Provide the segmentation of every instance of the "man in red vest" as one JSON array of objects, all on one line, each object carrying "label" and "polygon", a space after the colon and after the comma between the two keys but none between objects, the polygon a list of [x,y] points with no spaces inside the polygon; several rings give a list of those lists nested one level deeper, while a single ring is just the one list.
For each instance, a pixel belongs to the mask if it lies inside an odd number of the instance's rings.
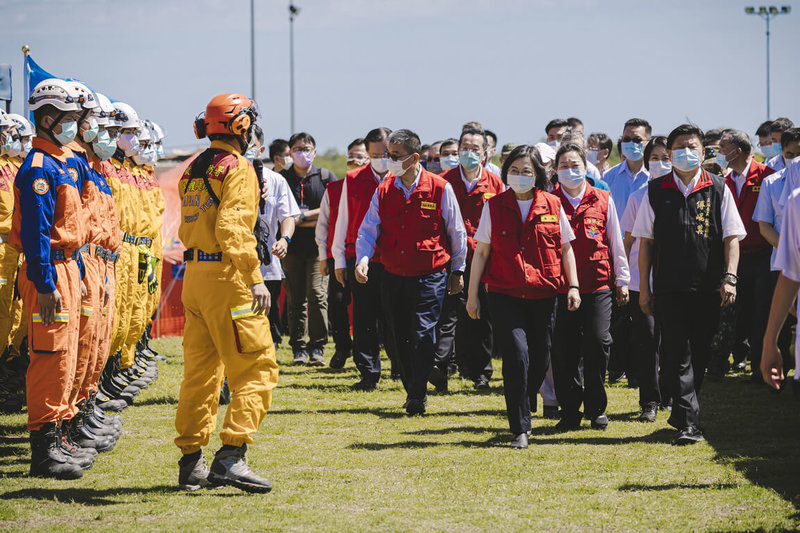
[{"label": "man in red vest", "polygon": [[[369,164],[348,172],[343,186],[331,249],[335,265],[335,274],[339,284],[351,287],[353,303],[353,316],[354,360],[362,379],[353,385],[353,389],[368,391],[376,389],[381,371],[379,334],[379,324],[384,320],[381,309],[380,290],[383,268],[379,254],[375,253],[370,260],[370,279],[366,284],[353,283],[356,260],[356,241],[359,229],[377,187],[388,176],[388,135],[392,132],[387,128],[375,128],[366,135],[364,142],[370,159]],[[337,353],[330,359],[331,368],[343,368],[348,355]],[[392,363],[392,375],[399,374],[399,365],[395,364],[395,354],[387,344],[387,353]]]},{"label": "man in red vest", "polygon": [[[409,415],[423,415],[426,408],[426,386],[433,366],[438,324],[445,292],[455,294],[462,291],[467,248],[465,229],[452,186],[442,178],[423,169],[420,163],[420,139],[409,129],[394,131],[389,137],[389,153],[388,170],[392,175],[378,186],[360,228],[356,243],[356,280],[361,284],[369,281],[370,259],[379,252],[385,268],[381,285],[381,297],[387,324],[385,342],[396,349],[407,400],[404,407]],[[446,266],[451,262],[451,272],[448,277]]]},{"label": "man in red vest", "polygon": [[[445,298],[439,328],[439,338],[434,369],[431,375],[431,382],[440,390],[447,390],[447,368],[455,348],[458,353],[456,357],[463,375],[473,380],[476,388],[487,389],[492,372],[491,356],[493,335],[488,313],[484,312],[478,319],[473,320],[466,314],[466,294],[461,292]],[[478,227],[483,206],[488,199],[505,191],[505,186],[499,176],[487,170],[481,163],[487,149],[487,136],[484,130],[467,128],[462,131],[459,143],[459,165],[441,175],[449,183],[456,195],[467,235],[467,262],[465,272],[465,285],[469,285],[471,261],[476,245],[474,237]],[[485,290],[482,284],[478,294],[484,309],[488,310]]]},{"label": "man in red vest", "polygon": [[739,213],[748,235],[739,243],[740,253],[737,275],[736,323],[737,343],[749,338],[751,372],[752,383],[762,383],[760,366],[763,338],[767,323],[771,300],[771,285],[770,262],[772,247],[761,235],[758,223],[753,217],[763,179],[774,172],[771,168],[755,160],[752,156],[752,147],[748,134],[738,130],[724,130],[720,140],[717,161],[720,166],[730,170],[724,179],[736,202]]}]

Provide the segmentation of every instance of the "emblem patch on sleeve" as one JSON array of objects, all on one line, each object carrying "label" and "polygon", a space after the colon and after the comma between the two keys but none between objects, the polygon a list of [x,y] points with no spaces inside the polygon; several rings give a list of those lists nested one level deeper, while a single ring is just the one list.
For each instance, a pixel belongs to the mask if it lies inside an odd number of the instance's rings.
[{"label": "emblem patch on sleeve", "polygon": [[74,182],[77,183],[79,178],[78,173],[76,169],[70,167],[69,169],[68,167],[68,171]]},{"label": "emblem patch on sleeve", "polygon": [[32,187],[35,193],[39,195],[43,195],[49,192],[49,185],[46,179],[40,177],[35,179],[32,184]]}]

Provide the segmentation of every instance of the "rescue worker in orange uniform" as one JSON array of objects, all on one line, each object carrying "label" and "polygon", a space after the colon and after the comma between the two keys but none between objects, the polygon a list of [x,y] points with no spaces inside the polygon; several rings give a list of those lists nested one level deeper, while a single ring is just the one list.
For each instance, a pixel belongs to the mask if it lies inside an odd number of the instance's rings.
[{"label": "rescue worker in orange uniform", "polygon": [[38,135],[15,180],[15,204],[10,241],[17,251],[25,254],[18,283],[28,320],[31,359],[27,374],[28,427],[32,452],[30,475],[74,479],[82,476],[82,469],[77,459],[63,453],[60,423],[70,409],[69,401],[77,356],[80,309],[80,273],[77,261],[78,250],[86,240],[76,173],[66,165],[72,153],[66,146],[75,138],[80,107],[61,80],[48,79],[38,84],[32,92],[28,105],[34,114]]},{"label": "rescue worker in orange uniform", "polygon": [[[182,204],[179,237],[187,249],[184,255],[186,266],[182,296],[186,316],[184,342],[184,378],[181,386],[175,424],[178,434],[175,442],[184,455],[179,462],[179,487],[194,490],[206,485],[231,485],[250,492],[268,492],[272,483],[250,471],[245,461],[246,449],[271,403],[273,388],[277,385],[278,369],[267,316],[271,298],[259,268],[261,264],[254,235],[260,194],[257,176],[251,163],[243,156],[252,141],[252,127],[258,115],[256,104],[240,94],[230,93],[215,96],[195,123],[197,138],[209,137],[212,145],[186,169],[178,185]],[[205,465],[202,451],[215,428],[221,385],[226,374],[232,395],[220,437],[223,445],[217,452],[209,469]]]}]

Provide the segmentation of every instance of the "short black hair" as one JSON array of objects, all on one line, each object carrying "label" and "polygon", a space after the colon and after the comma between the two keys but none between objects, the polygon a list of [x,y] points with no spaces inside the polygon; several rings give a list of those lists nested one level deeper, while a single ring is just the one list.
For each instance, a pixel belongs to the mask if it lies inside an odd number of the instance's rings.
[{"label": "short black hair", "polygon": [[703,137],[703,143],[704,147],[718,144],[722,137],[728,130],[723,131],[719,129],[712,129],[706,131]]},{"label": "short black hair", "polygon": [[647,144],[644,149],[644,164],[645,168],[649,171],[649,162],[650,156],[654,148],[658,146],[662,147],[667,149],[667,138],[663,136],[657,136],[652,138]]},{"label": "short black hair", "polygon": [[441,142],[440,149],[440,153],[445,146],[454,145],[458,146],[460,144],[458,139],[453,138],[449,138],[442,141]]},{"label": "short black hair", "polygon": [[702,144],[704,137],[704,133],[698,126],[690,124],[682,124],[671,131],[667,139],[667,147],[670,151],[677,137],[687,135],[696,136]]},{"label": "short black hair", "polygon": [[789,129],[794,127],[793,122],[789,119],[785,117],[781,117],[776,119],[771,123],[770,128],[770,133],[777,132],[783,132]]},{"label": "short black hair", "polygon": [[567,127],[569,126],[568,122],[564,119],[557,118],[552,120],[546,125],[545,130],[546,135],[551,129],[556,128]]},{"label": "short black hair", "polygon": [[348,152],[350,150],[355,146],[362,145],[364,145],[366,149],[365,140],[362,138],[357,138],[351,142],[347,147]]},{"label": "short black hair", "polygon": [[497,136],[493,131],[486,129],[485,130],[485,134],[487,138],[492,138],[494,142],[494,145],[497,146],[497,142],[498,140]]},{"label": "short black hair", "polygon": [[613,149],[613,142],[608,135],[604,133],[598,132],[590,134],[588,138],[588,142],[597,142],[600,149],[607,149],[609,152],[609,157]]},{"label": "short black hair", "polygon": [[252,133],[253,137],[259,144],[263,146],[264,140],[264,136],[262,128],[257,124],[253,125]]},{"label": "short black hair", "polygon": [[788,129],[782,133],[781,138],[781,145],[784,147],[790,143],[796,142],[800,142],[800,128],[793,127]]},{"label": "short black hair", "polygon": [[462,130],[461,134],[459,138],[458,143],[460,145],[465,135],[477,135],[481,137],[483,141],[483,148],[485,151],[488,147],[487,136],[486,130],[480,130],[476,128],[467,128]]},{"label": "short black hair", "polygon": [[733,145],[741,149],[744,154],[748,157],[752,152],[752,145],[748,134],[742,131],[733,129],[727,129],[722,132],[720,140],[724,138]]},{"label": "short black hair", "polygon": [[511,165],[517,160],[523,158],[530,158],[536,179],[535,186],[538,190],[546,191],[548,187],[548,176],[540,157],[538,150],[534,147],[529,145],[521,145],[514,148],[507,157],[501,169],[501,178],[503,183],[507,184],[508,171]]},{"label": "short black hair", "polygon": [[578,126],[579,126],[583,127],[584,125],[582,121],[579,118],[575,117],[570,117],[566,119],[567,123],[570,128],[574,129]]},{"label": "short black hair", "polygon": [[314,138],[309,134],[305,132],[300,132],[292,135],[289,140],[288,143],[290,147],[294,146],[296,142],[300,141],[310,143],[316,149],[316,143]]},{"label": "short black hair", "polygon": [[623,129],[630,127],[644,127],[647,135],[650,136],[652,132],[652,129],[650,124],[647,120],[639,118],[629,118],[625,123]]},{"label": "short black hair", "polygon": [[586,152],[580,145],[573,143],[567,143],[561,145],[556,153],[555,159],[553,164],[554,168],[558,167],[559,160],[562,155],[569,152],[573,152],[578,153],[584,163],[584,167],[586,167]]},{"label": "short black hair", "polygon": [[369,150],[369,143],[381,143],[387,140],[389,135],[393,132],[388,128],[384,127],[381,127],[370,130],[364,138],[364,143],[367,150]]},{"label": "short black hair", "polygon": [[389,135],[388,140],[390,144],[400,144],[408,154],[419,154],[420,152],[421,144],[419,136],[409,129],[401,129],[393,132]]},{"label": "short black hair", "polygon": [[269,156],[270,160],[274,162],[275,158],[286,149],[290,147],[288,141],[281,139],[274,139],[270,144],[268,148],[269,152]]},{"label": "short black hair", "polygon": [[756,136],[761,137],[766,137],[770,135],[770,127],[772,123],[772,120],[767,120],[760,125],[756,131]]}]

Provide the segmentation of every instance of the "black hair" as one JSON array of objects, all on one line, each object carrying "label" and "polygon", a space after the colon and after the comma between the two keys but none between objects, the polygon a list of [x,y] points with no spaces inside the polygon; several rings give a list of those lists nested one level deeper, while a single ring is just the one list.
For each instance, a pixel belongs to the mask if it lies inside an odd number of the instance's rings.
[{"label": "black hair", "polygon": [[570,128],[574,129],[578,126],[584,126],[583,122],[578,118],[576,117],[570,117],[566,119],[567,123]]},{"label": "black hair", "polygon": [[425,145],[421,145],[420,150],[422,152],[430,149],[430,145],[428,144],[423,144]]},{"label": "black hair", "polygon": [[710,129],[706,131],[703,137],[703,143],[704,147],[718,144],[724,134],[731,130]]},{"label": "black hair", "polygon": [[659,146],[667,149],[667,138],[663,136],[657,136],[652,138],[647,144],[644,149],[644,164],[645,168],[649,171],[649,160],[652,153],[655,147]]},{"label": "black hair", "polygon": [[457,147],[459,144],[459,140],[458,140],[454,138],[449,138],[439,142],[441,142],[440,148],[440,152],[441,154],[441,150],[444,146],[448,146],[454,143]]},{"label": "black hair", "polygon": [[252,135],[255,140],[261,145],[263,145],[264,141],[264,136],[262,128],[258,125],[254,124],[252,128]]},{"label": "black hair", "polygon": [[697,126],[690,124],[682,124],[671,131],[667,139],[667,149],[671,150],[674,143],[677,137],[682,136],[689,135],[697,137],[702,144],[704,137],[703,131]]},{"label": "black hair", "polygon": [[721,138],[725,138],[729,142],[738,148],[741,149],[744,154],[749,157],[752,152],[752,145],[748,134],[742,131],[733,129],[728,129],[722,132]]},{"label": "black hair", "polygon": [[796,142],[800,142],[800,128],[793,127],[788,129],[782,133],[781,138],[781,145],[784,147],[791,143]]},{"label": "black hair", "polygon": [[777,132],[783,132],[789,129],[794,127],[793,122],[789,119],[785,117],[781,117],[774,120],[770,125],[770,133]]},{"label": "black hair", "polygon": [[281,139],[274,139],[268,147],[270,160],[274,162],[275,158],[286,149],[290,146],[287,140]]},{"label": "black hair", "polygon": [[558,167],[560,157],[565,154],[569,152],[573,152],[578,153],[582,160],[585,168],[586,166],[586,153],[583,148],[579,145],[574,143],[567,143],[561,145],[557,151],[556,154],[553,166],[554,169]]},{"label": "black hair", "polygon": [[420,152],[421,144],[419,136],[409,129],[401,129],[391,133],[388,138],[390,144],[400,144],[408,154],[419,154]]},{"label": "black hair", "polygon": [[393,132],[388,128],[384,127],[381,127],[370,130],[364,138],[364,143],[367,150],[369,150],[369,143],[381,143],[387,140],[389,135]]},{"label": "black hair", "polygon": [[347,147],[348,151],[352,149],[354,146],[363,145],[366,147],[365,140],[362,138],[357,138],[351,142]]},{"label": "black hair", "polygon": [[601,150],[607,149],[610,157],[613,147],[613,142],[608,135],[599,132],[590,134],[588,138],[588,142],[596,142]]},{"label": "black hair", "polygon": [[[486,129],[484,131],[487,138],[492,138],[494,142],[495,147],[497,146],[497,142],[498,140],[497,136],[493,131]],[[487,146],[488,148],[488,143]]]},{"label": "black hair", "polygon": [[292,135],[289,140],[288,143],[290,147],[294,146],[296,142],[300,141],[310,143],[316,149],[316,143],[314,138],[309,134],[305,132],[300,132]]},{"label": "black hair", "polygon": [[545,133],[548,134],[549,130],[555,128],[568,127],[568,122],[563,119],[558,118],[552,120],[546,125],[545,129]]},{"label": "black hair", "polygon": [[626,121],[624,125],[623,129],[630,127],[644,127],[647,135],[650,136],[652,132],[652,129],[650,124],[647,120],[639,118],[631,118]]},{"label": "black hair", "polygon": [[483,149],[485,150],[488,148],[487,135],[485,130],[480,130],[476,128],[467,128],[462,130],[461,134],[459,138],[458,143],[460,145],[465,135],[477,135],[481,137],[483,141]]},{"label": "black hair", "polygon": [[509,168],[516,160],[527,157],[531,160],[536,179],[535,186],[538,190],[546,191],[548,187],[548,176],[540,157],[538,150],[534,147],[529,145],[521,145],[514,148],[507,157],[501,169],[501,178],[503,183],[507,184],[507,179]]},{"label": "black hair", "polygon": [[766,137],[770,135],[770,127],[772,123],[771,119],[760,124],[756,131],[756,136],[761,137]]}]

